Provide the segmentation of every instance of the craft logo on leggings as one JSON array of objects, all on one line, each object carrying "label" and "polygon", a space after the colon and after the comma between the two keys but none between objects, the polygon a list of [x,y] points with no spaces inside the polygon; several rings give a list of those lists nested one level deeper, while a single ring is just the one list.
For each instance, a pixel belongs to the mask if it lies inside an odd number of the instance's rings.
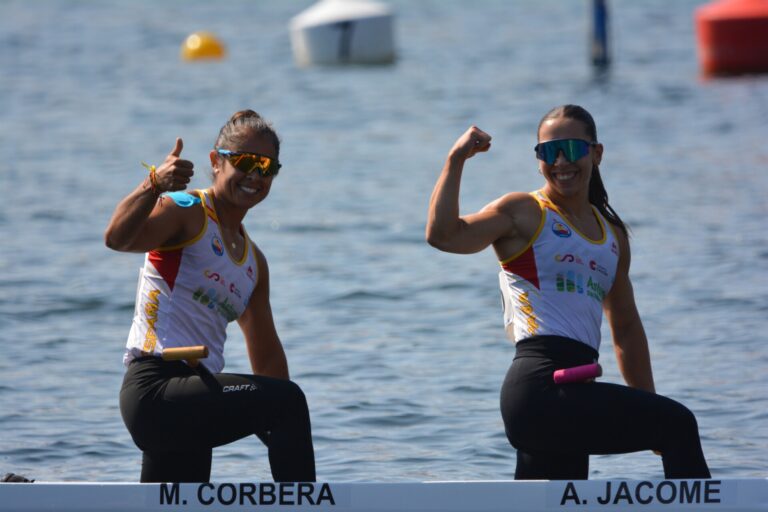
[{"label": "craft logo on leggings", "polygon": [[227,385],[222,388],[222,392],[228,392],[249,391],[254,391],[258,389],[257,384],[241,384],[239,385]]}]

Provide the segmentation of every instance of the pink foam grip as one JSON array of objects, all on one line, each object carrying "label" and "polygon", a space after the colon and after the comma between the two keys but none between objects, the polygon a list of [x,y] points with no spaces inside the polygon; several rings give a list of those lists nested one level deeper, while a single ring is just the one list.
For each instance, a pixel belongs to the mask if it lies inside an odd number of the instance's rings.
[{"label": "pink foam grip", "polygon": [[590,363],[592,364],[583,365],[570,368],[556,370],[553,374],[554,382],[559,384],[577,382],[584,382],[593,379],[602,375],[602,369],[599,363]]}]

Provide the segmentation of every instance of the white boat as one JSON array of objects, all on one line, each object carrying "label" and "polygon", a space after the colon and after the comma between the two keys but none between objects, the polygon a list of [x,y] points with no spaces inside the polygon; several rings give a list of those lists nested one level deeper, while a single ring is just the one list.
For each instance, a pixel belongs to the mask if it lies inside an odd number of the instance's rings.
[{"label": "white boat", "polygon": [[671,480],[513,481],[470,481],[391,483],[321,483],[224,482],[193,484],[82,483],[61,482],[0,483],[0,511],[28,512],[49,511],[65,512],[212,511],[271,510],[275,511],[424,512],[531,512],[560,510],[609,511],[768,511],[768,479]]},{"label": "white boat", "polygon": [[386,64],[395,61],[394,37],[393,32],[394,16],[390,7],[385,4],[368,0],[322,0],[292,18],[289,27],[294,59],[299,66],[355,64]]}]

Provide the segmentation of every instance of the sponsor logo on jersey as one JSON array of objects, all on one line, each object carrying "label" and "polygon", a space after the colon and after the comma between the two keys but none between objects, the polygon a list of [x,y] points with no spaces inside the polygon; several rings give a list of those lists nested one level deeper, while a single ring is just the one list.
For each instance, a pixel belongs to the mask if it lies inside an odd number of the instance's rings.
[{"label": "sponsor logo on jersey", "polygon": [[606,295],[605,291],[599,282],[591,277],[586,278],[580,273],[570,271],[566,272],[558,272],[556,275],[556,291],[561,292],[585,294],[601,303]]},{"label": "sponsor logo on jersey", "polygon": [[203,287],[199,287],[192,295],[193,299],[208,308],[217,312],[229,322],[233,321],[239,317],[239,314],[230,301],[229,297],[225,297],[223,293],[218,293],[215,289],[210,288],[206,291]]},{"label": "sponsor logo on jersey", "polygon": [[223,256],[224,252],[224,249],[222,241],[217,237],[219,236],[214,236],[211,243],[212,249],[214,253],[218,256]]},{"label": "sponsor logo on jersey", "polygon": [[561,263],[576,263],[580,265],[584,264],[582,259],[577,255],[568,253],[566,254],[556,254],[554,258],[555,261]]},{"label": "sponsor logo on jersey", "polygon": [[226,286],[226,282],[224,278],[217,272],[211,271],[210,269],[206,269],[203,273],[205,277],[209,279],[219,283],[223,286]]},{"label": "sponsor logo on jersey", "polygon": [[566,238],[571,237],[572,233],[571,229],[563,223],[556,221],[552,225],[552,229],[553,233],[559,237]]},{"label": "sponsor logo on jersey", "polygon": [[590,269],[599,273],[603,275],[608,276],[608,272],[606,268],[599,264],[594,260],[591,260],[589,264]]},{"label": "sponsor logo on jersey", "polygon": [[211,271],[210,269],[206,269],[203,273],[206,278],[214,281],[226,288],[230,293],[239,298],[243,298],[239,288],[235,284],[234,282],[227,282],[226,279],[217,272]]}]

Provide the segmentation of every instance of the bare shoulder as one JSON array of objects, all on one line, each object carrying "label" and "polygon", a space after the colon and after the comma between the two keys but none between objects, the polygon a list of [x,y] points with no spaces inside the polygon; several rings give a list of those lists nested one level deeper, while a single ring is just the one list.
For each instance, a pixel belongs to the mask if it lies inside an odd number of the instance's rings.
[{"label": "bare shoulder", "polygon": [[511,226],[506,235],[497,239],[493,244],[494,249],[500,262],[510,258],[528,245],[535,235],[541,222],[542,210],[537,200],[530,193],[512,192],[504,195],[486,206],[483,211],[494,211],[509,218]]},{"label": "bare shoulder", "polygon": [[187,202],[165,195],[160,197],[150,217],[153,224],[159,227],[169,229],[169,237],[163,245],[173,245],[186,242],[196,237],[204,227],[205,219],[205,213],[201,204],[191,200]]},{"label": "bare shoulder", "polygon": [[531,194],[522,192],[510,192],[500,197],[483,208],[483,211],[495,211],[511,218],[513,222],[517,232],[524,233],[532,232],[537,228],[541,218],[541,208],[538,202]]},{"label": "bare shoulder", "polygon": [[258,265],[261,266],[266,266],[266,258],[264,254],[257,244],[251,240],[251,247]]},{"label": "bare shoulder", "polygon": [[510,192],[500,197],[487,205],[484,209],[496,209],[509,214],[522,214],[541,211],[537,201],[531,194],[523,192]]}]

